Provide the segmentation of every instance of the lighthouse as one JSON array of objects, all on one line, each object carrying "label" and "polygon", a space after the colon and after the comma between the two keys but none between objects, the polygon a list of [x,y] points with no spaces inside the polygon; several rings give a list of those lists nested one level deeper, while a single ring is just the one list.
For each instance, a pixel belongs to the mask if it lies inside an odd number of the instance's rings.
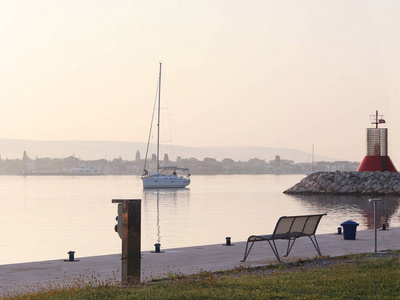
[{"label": "lighthouse", "polygon": [[357,171],[361,172],[368,171],[382,171],[397,172],[397,171],[388,154],[388,128],[378,128],[378,125],[386,123],[382,115],[378,115],[378,111],[376,111],[376,115],[370,115],[371,123],[375,125],[375,128],[366,128],[366,155],[357,170]]}]

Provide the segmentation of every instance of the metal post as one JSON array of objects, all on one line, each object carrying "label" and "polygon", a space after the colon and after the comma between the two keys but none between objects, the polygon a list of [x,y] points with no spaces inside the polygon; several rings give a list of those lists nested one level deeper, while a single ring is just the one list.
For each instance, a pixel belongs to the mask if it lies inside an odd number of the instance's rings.
[{"label": "metal post", "polygon": [[133,284],[140,283],[141,267],[141,199],[131,199],[127,200],[113,199],[111,203],[122,203],[122,256],[121,281],[125,284]]},{"label": "metal post", "polygon": [[373,202],[374,204],[374,223],[375,239],[375,254],[377,251],[377,210],[376,208],[377,202],[381,202],[383,200],[379,199],[369,199],[369,202]]}]

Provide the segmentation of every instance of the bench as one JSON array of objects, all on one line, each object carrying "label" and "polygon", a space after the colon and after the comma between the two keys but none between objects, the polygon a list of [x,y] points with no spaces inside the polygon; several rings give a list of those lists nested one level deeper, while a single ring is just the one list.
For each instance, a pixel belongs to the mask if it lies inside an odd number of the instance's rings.
[{"label": "bench", "polygon": [[275,242],[275,240],[288,240],[287,251],[284,257],[288,256],[297,238],[305,236],[309,237],[319,255],[321,256],[320,250],[315,234],[321,218],[327,214],[315,214],[313,215],[289,216],[280,217],[272,234],[270,235],[251,235],[247,241],[243,262],[246,260],[255,242],[267,241],[271,247],[278,261],[281,262]]}]

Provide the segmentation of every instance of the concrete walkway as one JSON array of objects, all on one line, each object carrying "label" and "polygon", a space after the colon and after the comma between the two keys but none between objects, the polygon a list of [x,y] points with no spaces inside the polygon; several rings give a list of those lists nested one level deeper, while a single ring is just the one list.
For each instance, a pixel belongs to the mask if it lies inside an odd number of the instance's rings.
[{"label": "concrete walkway", "polygon": [[[0,265],[0,296],[68,286],[76,286],[90,283],[95,284],[107,282],[115,283],[121,280],[121,254],[90,257],[74,257],[80,261],[70,262],[64,262],[64,259],[38,262],[4,265]],[[269,245],[263,242],[256,243],[245,263],[240,262],[243,258],[246,243],[232,241],[233,246],[225,246],[221,244],[172,249],[162,249],[165,253],[142,252],[142,282],[156,278],[160,278],[175,274],[191,274],[203,271],[213,271],[233,269],[240,266],[258,266],[278,263]],[[357,231],[356,240],[344,240],[342,235],[333,234],[317,234],[317,239],[323,256],[333,257],[354,253],[373,253],[375,249],[375,241],[374,230]],[[288,262],[317,257],[317,253],[309,238],[300,238],[296,242],[289,256],[281,260],[284,262]],[[382,231],[378,230],[378,251],[387,250],[400,250],[400,227]],[[284,255],[287,243],[283,241],[277,241],[277,246],[281,254]]]}]

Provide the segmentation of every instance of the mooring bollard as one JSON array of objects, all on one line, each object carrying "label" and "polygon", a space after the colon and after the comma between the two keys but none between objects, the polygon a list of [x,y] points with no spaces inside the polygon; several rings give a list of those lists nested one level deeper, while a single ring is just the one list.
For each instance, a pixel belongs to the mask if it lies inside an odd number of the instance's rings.
[{"label": "mooring bollard", "polygon": [[155,251],[150,252],[152,253],[163,253],[166,251],[161,251],[160,249],[161,245],[160,243],[156,243],[155,245],[154,243],[155,249]]},{"label": "mooring bollard", "polygon": [[226,237],[226,243],[222,245],[225,246],[233,246],[235,245],[231,243],[231,237]]},{"label": "mooring bollard", "polygon": [[80,260],[76,260],[75,261],[74,256],[75,251],[70,251],[66,253],[69,254],[69,259],[67,260],[63,260],[66,262],[71,262],[78,261]]}]

